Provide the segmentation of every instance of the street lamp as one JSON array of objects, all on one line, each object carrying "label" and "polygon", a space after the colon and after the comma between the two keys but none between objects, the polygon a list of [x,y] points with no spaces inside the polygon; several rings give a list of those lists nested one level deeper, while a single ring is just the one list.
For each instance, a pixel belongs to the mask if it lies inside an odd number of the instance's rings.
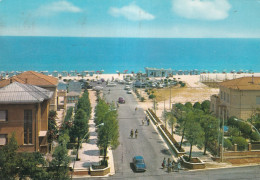
[{"label": "street lamp", "polygon": [[[78,158],[78,154],[79,148],[83,142],[83,141],[89,133],[88,131],[83,137],[78,148],[77,149],[77,154],[75,158],[74,157],[74,161],[71,175],[71,180],[73,175],[76,159],[77,161]],[[100,124],[96,126],[95,127],[95,128],[100,126],[104,126],[104,123],[102,123]]]},{"label": "street lamp", "polygon": [[253,127],[260,137],[260,134],[256,127],[252,125],[252,124],[247,121],[239,120],[241,119],[234,118],[235,121],[246,122],[247,123],[252,127]]}]

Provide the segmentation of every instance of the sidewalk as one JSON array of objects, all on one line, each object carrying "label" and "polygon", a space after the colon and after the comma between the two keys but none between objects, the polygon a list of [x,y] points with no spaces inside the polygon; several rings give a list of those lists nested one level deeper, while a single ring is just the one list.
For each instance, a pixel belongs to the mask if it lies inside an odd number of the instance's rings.
[{"label": "sidewalk", "polygon": [[[78,156],[80,160],[75,162],[74,171],[89,170],[90,165],[98,165],[100,160],[103,158],[100,155],[99,149],[97,145],[97,133],[94,131],[96,130],[94,120],[93,118],[89,120],[89,138],[88,142],[84,143],[82,143],[82,147],[79,151],[79,155]],[[89,96],[92,109],[92,112],[91,117],[94,117],[94,113],[96,104],[96,100],[95,91],[89,91]],[[114,168],[114,164],[112,150],[108,149],[108,156],[109,158],[108,163],[110,167],[110,174],[108,175],[112,175],[115,173]],[[73,158],[69,167],[73,167],[74,162]]]}]

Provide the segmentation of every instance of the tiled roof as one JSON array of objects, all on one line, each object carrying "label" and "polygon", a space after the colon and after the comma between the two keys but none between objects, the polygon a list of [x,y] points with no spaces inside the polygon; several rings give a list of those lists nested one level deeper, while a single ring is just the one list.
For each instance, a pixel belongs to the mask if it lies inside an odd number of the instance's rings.
[{"label": "tiled roof", "polygon": [[0,104],[10,104],[29,103],[37,103],[51,98],[53,94],[54,93],[50,91],[36,86],[27,84],[23,84],[16,82],[14,82],[0,89]]},{"label": "tiled roof", "polygon": [[25,84],[29,84],[38,86],[45,87],[57,86],[58,82],[58,79],[54,77],[49,76],[39,73],[32,71],[27,71],[25,72],[20,74],[16,76],[14,76],[8,79],[0,81],[0,87],[3,87],[11,83],[10,82],[10,81],[15,82],[17,82]]},{"label": "tiled roof", "polygon": [[230,89],[243,90],[260,90],[260,77],[243,77],[235,79],[231,80],[228,80],[221,83],[220,82],[220,86],[226,87]]}]

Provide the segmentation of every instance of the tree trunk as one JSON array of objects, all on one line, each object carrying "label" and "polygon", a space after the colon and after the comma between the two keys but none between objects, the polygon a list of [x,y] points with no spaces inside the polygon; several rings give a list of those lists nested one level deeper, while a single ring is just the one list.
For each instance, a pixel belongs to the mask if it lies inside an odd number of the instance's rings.
[{"label": "tree trunk", "polygon": [[192,151],[192,142],[190,145],[190,152],[189,157],[189,161],[191,161],[191,159],[192,155],[191,157]]},{"label": "tree trunk", "polygon": [[105,146],[104,151],[104,157],[103,161],[105,162],[107,154],[107,146]]},{"label": "tree trunk", "polygon": [[78,136],[77,150],[76,161],[78,161],[79,160],[78,155],[79,150],[80,146],[80,141]]},{"label": "tree trunk", "polygon": [[182,133],[182,137],[181,141],[180,148],[181,149],[184,137],[185,128],[184,128]]},{"label": "tree trunk", "polygon": [[202,154],[206,155],[207,146],[208,142],[208,140],[205,136],[205,142],[204,147],[205,145],[204,149],[204,153]]}]

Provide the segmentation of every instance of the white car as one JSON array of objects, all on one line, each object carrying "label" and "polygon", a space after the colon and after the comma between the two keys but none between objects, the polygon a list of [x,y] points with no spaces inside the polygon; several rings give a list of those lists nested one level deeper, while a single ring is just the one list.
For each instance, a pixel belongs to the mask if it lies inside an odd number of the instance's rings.
[{"label": "white car", "polygon": [[127,94],[132,94],[132,92],[133,91],[129,90],[128,89]]},{"label": "white car", "polygon": [[116,83],[110,82],[107,84],[107,87],[113,87],[117,85]]},{"label": "white car", "polygon": [[130,86],[128,85],[126,85],[125,88],[125,90],[130,90]]},{"label": "white car", "polygon": [[95,91],[99,91],[103,89],[104,88],[100,86],[96,86],[93,88]]}]

